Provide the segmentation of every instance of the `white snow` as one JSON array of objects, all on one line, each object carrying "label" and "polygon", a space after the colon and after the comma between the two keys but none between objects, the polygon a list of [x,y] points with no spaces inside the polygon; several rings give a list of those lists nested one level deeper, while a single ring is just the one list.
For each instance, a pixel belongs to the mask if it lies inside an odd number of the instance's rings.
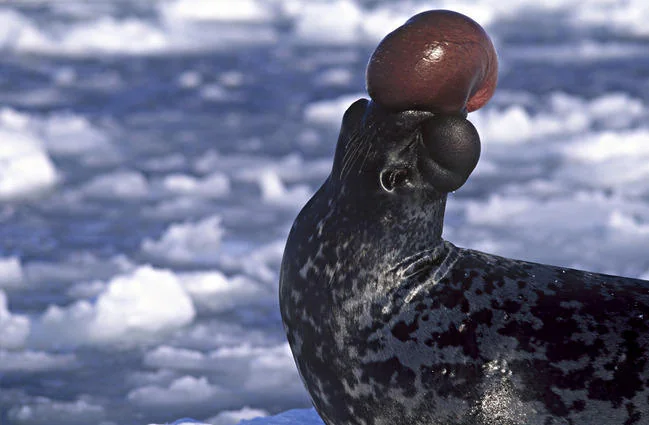
[{"label": "white snow", "polygon": [[152,385],[142,387],[132,390],[127,397],[129,401],[140,406],[154,407],[159,406],[190,406],[212,400],[217,400],[222,403],[224,398],[228,396],[227,392],[218,386],[210,383],[206,377],[200,377],[196,378],[192,376],[186,375],[175,380],[168,385],[164,387]]},{"label": "white snow", "polygon": [[54,45],[53,40],[40,46],[34,46],[34,50],[41,50],[46,53],[54,53],[61,51],[74,56],[88,52],[101,53],[112,53],[116,52],[133,54],[155,52],[168,49],[170,44],[168,37],[163,30],[138,19],[132,18],[117,20],[111,17],[103,17],[95,21],[84,24],[75,25]]},{"label": "white snow", "polygon": [[147,196],[149,192],[149,184],[145,176],[140,172],[129,170],[118,170],[112,172],[97,176],[80,188],[80,193],[86,197],[98,199],[123,199],[121,200],[138,199]]},{"label": "white snow", "polygon": [[184,174],[171,174],[166,176],[162,182],[163,187],[168,191],[174,194],[183,195],[190,195],[207,198],[220,198],[226,196],[230,191],[230,181],[227,175],[219,172],[216,172],[202,178],[198,178]]},{"label": "white snow", "polygon": [[142,250],[145,254],[174,263],[189,264],[202,264],[215,262],[218,258],[224,230],[221,223],[221,216],[214,215],[195,222],[174,223],[169,226],[158,240],[145,239],[142,244]]},{"label": "white snow", "polygon": [[233,70],[231,71],[227,71],[218,76],[218,80],[224,87],[233,88],[239,87],[243,85],[246,79],[246,77],[244,73],[237,71]]},{"label": "white snow", "polygon": [[172,369],[189,370],[199,370],[205,368],[214,362],[208,362],[205,355],[199,351],[162,345],[145,355],[144,361],[146,365],[153,367]]},{"label": "white snow", "polygon": [[105,418],[105,410],[102,406],[91,401],[86,398],[81,398],[75,401],[71,402],[58,401],[42,397],[32,403],[10,409],[8,413],[8,417],[13,423],[24,424],[44,424],[57,423],[73,425],[84,425],[92,423],[98,424]]},{"label": "white snow", "polygon": [[248,277],[240,275],[229,278],[217,270],[210,272],[198,272],[182,274],[180,277],[185,289],[189,293],[197,307],[213,312],[220,312],[240,308],[247,308],[260,304],[268,304],[274,297],[275,293],[266,289],[259,283]]},{"label": "white snow", "polygon": [[343,68],[334,68],[321,72],[318,76],[317,82],[322,85],[331,86],[345,86],[349,84],[353,80],[353,76],[351,72],[347,69]]},{"label": "white snow", "polygon": [[113,152],[109,137],[104,133],[93,125],[84,117],[68,113],[63,114],[54,114],[41,123],[37,122],[33,123],[40,127],[41,132],[45,141],[45,146],[49,153],[59,155],[76,155],[94,153],[99,151],[104,154]]},{"label": "white snow", "polygon": [[285,240],[279,239],[264,245],[246,251],[244,256],[234,250],[224,255],[222,259],[222,264],[229,267],[239,269],[247,275],[269,285],[277,285],[279,267],[282,257],[285,244]]},{"label": "white snow", "polygon": [[163,30],[136,18],[129,18],[122,20],[117,20],[109,16],[101,17],[95,20],[76,23],[68,26],[66,31],[58,34],[48,28],[39,28],[28,18],[15,11],[3,11],[0,15],[0,21],[6,22],[6,30],[4,36],[0,33],[0,39],[5,49],[50,54],[77,55],[81,54],[112,53],[134,54],[160,51],[169,47],[168,37]]},{"label": "white snow", "polygon": [[179,329],[193,321],[195,314],[194,305],[175,274],[167,270],[155,269],[149,266],[140,266],[131,273],[116,276],[108,282],[94,304],[85,300],[78,301],[67,307],[52,305],[38,318],[34,321],[29,341],[32,346],[43,347],[73,347],[79,345],[128,345]]},{"label": "white snow", "polygon": [[209,424],[214,425],[318,425],[324,425],[324,423],[317,414],[314,409],[293,409],[274,416],[268,416],[267,411],[245,407],[240,410],[234,411],[226,410],[213,417],[207,419],[203,422],[185,418],[174,422],[172,425],[205,425]]},{"label": "white snow", "polygon": [[[486,200],[454,200],[456,209],[464,217],[455,225],[445,226],[445,237],[459,245],[511,257],[607,273],[638,277],[644,270],[632,264],[642,264],[647,237],[642,231],[649,222],[649,208],[641,203],[625,201],[621,196],[607,196],[597,192],[557,193],[531,197],[536,185],[524,185],[519,188],[512,187],[510,192],[491,195]],[[622,262],[603,262],[602,258],[624,258]],[[509,237],[497,237],[502,234],[513,235]],[[543,227],[542,231],[537,230],[539,225]],[[578,245],[573,240],[580,240]]]},{"label": "white snow", "polygon": [[8,301],[6,293],[0,289],[0,349],[4,348],[9,349],[19,349],[23,347],[30,331],[30,323],[28,317],[21,315],[11,313],[8,308]]},{"label": "white snow", "polygon": [[360,98],[368,98],[367,94],[363,93],[359,93],[357,94],[346,95],[332,100],[324,100],[311,103],[304,108],[304,116],[306,121],[316,124],[325,124],[339,126],[342,120],[342,116],[346,110],[352,103]]},{"label": "white snow", "polygon": [[245,406],[241,409],[237,410],[226,410],[221,412],[215,416],[207,419],[206,422],[213,425],[237,425],[240,421],[245,420],[268,416],[268,412],[264,410],[252,408]]},{"label": "white snow", "polygon": [[292,425],[290,424],[299,425],[324,425],[324,423],[317,414],[314,409],[295,409],[273,416],[241,421],[238,425]]},{"label": "white snow", "polygon": [[106,287],[106,283],[101,281],[92,281],[88,282],[79,282],[72,285],[66,292],[70,297],[75,298],[87,298],[85,299],[93,298],[98,296],[104,291]]},{"label": "white snow", "polygon": [[23,16],[20,12],[8,9],[2,9],[0,12],[0,49],[30,49],[30,47],[47,43],[46,36],[39,31],[35,24],[30,21],[27,17]]},{"label": "white snow", "polygon": [[[158,220],[175,221],[186,220],[188,216],[209,214],[213,212],[208,201],[210,199],[197,198],[193,196],[182,195],[176,196],[170,199],[166,199],[152,206],[147,207],[143,209],[143,215]],[[153,252],[147,251],[147,255],[155,255],[164,256],[164,253],[157,254]],[[144,242],[148,241],[155,244],[151,238],[147,238]]]},{"label": "white snow", "polygon": [[54,165],[45,150],[43,141],[27,127],[28,117],[11,109],[3,108],[0,112],[0,157],[0,201],[9,199],[30,197],[54,186],[58,180],[58,175]]},{"label": "white snow", "polygon": [[25,281],[25,277],[22,265],[20,259],[17,257],[7,257],[3,258],[0,258],[0,288],[14,288],[22,286]]},{"label": "white snow", "polygon": [[[144,360],[146,365],[153,367],[186,371],[209,370],[214,370],[236,376],[241,384],[257,387],[265,385],[276,387],[278,382],[282,382],[286,379],[278,374],[275,378],[267,374],[274,370],[279,370],[283,372],[288,372],[289,377],[293,376],[293,360],[287,344],[283,344],[269,347],[265,346],[253,346],[247,343],[224,347],[205,353],[195,350],[165,346],[160,346],[145,355]],[[266,373],[266,375],[258,375],[249,369],[255,368]],[[265,376],[262,380],[257,379],[258,376]]]},{"label": "white snow", "polygon": [[635,217],[632,215],[615,209],[609,216],[608,225],[612,230],[622,232],[634,236],[645,237],[649,235],[649,221],[647,221],[643,218]]},{"label": "white snow", "polygon": [[532,62],[541,63],[549,61],[561,61],[565,63],[591,63],[596,66],[597,61],[609,59],[621,59],[639,57],[644,56],[645,48],[643,45],[639,44],[622,43],[614,41],[608,41],[580,40],[576,42],[553,44],[526,45],[523,47],[514,47],[509,50],[508,56],[510,59],[521,59],[527,62]]},{"label": "white snow", "polygon": [[164,155],[159,157],[156,156],[146,160],[142,165],[144,169],[155,171],[165,171],[169,172],[181,169],[186,166],[187,160],[182,154],[178,153],[173,153],[168,155]]},{"label": "white snow", "polygon": [[[226,406],[228,401],[237,398],[244,402],[252,403],[262,398],[267,399],[279,396],[304,401],[304,390],[297,376],[292,355],[287,344],[255,346],[248,342],[230,346],[224,346],[208,352],[191,349],[161,345],[145,355],[144,362],[148,367],[160,370],[171,370],[184,374],[192,374],[184,377],[200,374],[218,377],[218,381],[208,381],[207,378],[189,381],[194,386],[205,392],[214,391],[220,394],[212,399],[221,406]],[[176,389],[177,379],[168,384],[161,383],[146,385],[135,390],[138,398],[155,399],[153,395],[168,394]],[[229,383],[227,387],[218,385],[222,382]],[[230,384],[237,382],[236,387]]]},{"label": "white snow", "polygon": [[234,3],[229,0],[215,0],[208,2],[200,0],[175,0],[162,5],[164,13],[172,16],[176,19],[182,19],[204,21],[249,22],[267,21],[273,18],[273,14],[262,2],[254,0],[239,0]]},{"label": "white snow", "polygon": [[311,189],[305,185],[298,185],[289,189],[284,184],[277,173],[271,170],[265,170],[259,174],[258,181],[261,193],[262,200],[272,205],[294,207],[302,205],[310,198],[313,193]]},{"label": "white snow", "polygon": [[[240,181],[260,184],[268,172],[270,180],[276,177],[280,179],[281,187],[285,187],[285,183],[291,184],[310,179],[324,180],[331,170],[331,158],[324,158],[307,160],[300,154],[296,152],[279,158],[255,155],[239,154],[224,156],[215,151],[211,151],[196,161],[193,168],[199,173],[206,174],[211,173],[215,170],[220,170],[214,173],[223,173],[228,175],[232,181]],[[271,187],[278,185],[272,182]]]},{"label": "white snow", "polygon": [[15,351],[0,349],[0,372],[38,372],[65,369],[70,369],[78,366],[77,360],[75,354],[51,354],[41,351]]},{"label": "white snow", "polygon": [[564,148],[567,155],[571,158],[589,163],[590,166],[610,160],[621,159],[628,159],[628,157],[639,155],[643,157],[649,156],[649,146],[646,142],[649,135],[649,131],[645,129],[636,129],[632,130],[619,132],[608,131],[600,133],[592,133],[574,143],[568,145]]},{"label": "white snow", "polygon": [[188,89],[197,87],[201,84],[203,80],[202,76],[199,72],[193,71],[186,71],[178,77],[178,83],[183,87]]},{"label": "white snow", "polygon": [[630,34],[640,36],[645,36],[649,35],[649,30],[646,24],[646,19],[649,15],[649,6],[646,1],[638,0],[628,0],[623,2],[607,1],[597,1],[584,8],[581,7],[575,8],[573,17],[575,25],[589,25],[605,27],[611,27],[622,34]]},{"label": "white snow", "polygon": [[[8,108],[3,108],[0,112],[0,131],[4,136],[3,156],[9,156],[8,160],[16,162],[13,166],[18,170],[30,171],[29,175],[15,175],[13,179],[23,181],[23,185],[30,184],[30,179],[35,181],[42,180],[44,185],[49,186],[54,182],[51,176],[55,171],[48,156],[79,157],[86,162],[95,164],[113,162],[118,159],[118,155],[114,148],[108,135],[86,118],[69,112],[63,113],[53,113],[46,116],[33,115]],[[25,103],[27,95],[23,95],[18,103]]]},{"label": "white snow", "polygon": [[[135,55],[146,54],[161,54],[167,52],[180,52],[184,50],[207,50],[228,48],[233,45],[266,43],[272,43],[277,38],[273,28],[254,26],[257,17],[264,18],[252,9],[226,7],[221,4],[211,4],[189,0],[179,0],[174,3],[160,2],[157,23],[134,16],[128,16],[119,18],[109,15],[81,19],[65,26],[63,30],[58,26],[39,26],[23,13],[13,10],[0,10],[0,49],[49,55],[83,56],[103,54]],[[241,4],[254,6],[254,1],[241,1]],[[242,26],[233,26],[232,23],[246,24]]]},{"label": "white snow", "polygon": [[489,143],[521,143],[533,140],[545,140],[560,136],[579,134],[597,125],[615,129],[628,126],[641,117],[647,115],[647,108],[641,101],[620,93],[610,93],[588,101],[556,91],[545,98],[531,100],[539,112],[529,112],[526,104],[514,103],[502,109],[492,105],[471,114],[469,118],[479,131],[481,139]]},{"label": "white snow", "polygon": [[272,346],[276,341],[273,335],[269,335],[267,331],[234,321],[220,320],[202,321],[198,320],[184,332],[176,335],[174,340],[180,349],[180,347],[204,353],[208,353],[220,348],[237,346],[246,343],[251,346]]},{"label": "white snow", "polygon": [[145,54],[160,54],[194,50],[230,49],[237,46],[253,44],[271,44],[278,40],[277,24],[289,22],[290,43],[320,45],[375,44],[388,32],[405,22],[409,17],[424,10],[436,8],[451,9],[467,14],[483,25],[490,26],[500,21],[533,14],[541,19],[554,19],[558,16],[577,27],[594,28],[608,28],[621,34],[641,37],[647,35],[646,21],[649,16],[649,8],[644,0],[581,2],[577,0],[559,0],[541,3],[529,0],[519,0],[505,3],[494,0],[487,0],[451,2],[443,0],[429,1],[418,0],[393,4],[383,2],[376,6],[353,0],[333,0],[326,2],[314,2],[307,0],[276,0],[265,2],[258,0],[241,0],[234,3],[227,0],[217,0],[206,2],[199,0],[170,0],[158,2],[153,9],[157,19],[148,20],[136,15],[117,17],[111,12],[114,7],[80,6],[57,9],[76,19],[65,27],[56,22],[43,26],[38,24],[22,11],[8,9],[0,11],[0,49],[52,55]]},{"label": "white snow", "polygon": [[[297,379],[297,374],[294,361],[288,344],[285,343],[272,349],[264,351],[255,356],[255,360],[250,365],[250,369],[249,376],[242,384],[245,389],[259,397],[265,394],[274,393],[281,387],[284,396],[289,396],[293,395],[292,399],[301,399],[304,389],[301,382]],[[249,355],[245,349],[243,355]],[[236,357],[241,353],[234,352]]]},{"label": "white snow", "polygon": [[634,129],[633,130],[594,132],[590,133],[563,147],[563,151],[568,162],[565,168],[557,175],[566,181],[573,181],[588,186],[613,188],[620,192],[640,195],[649,192],[646,183],[649,173],[649,147],[647,143],[649,136],[649,129]]},{"label": "white snow", "polygon": [[347,44],[355,42],[362,35],[362,30],[361,23],[363,15],[362,9],[354,2],[350,0],[334,0],[329,2],[314,2],[311,4],[303,4],[298,17],[295,33],[295,39],[301,42],[315,42],[320,43],[325,42],[337,44]]},{"label": "white snow", "polygon": [[222,85],[215,83],[204,85],[200,90],[201,97],[207,100],[217,102],[221,101],[225,102],[234,99]]},{"label": "white snow", "polygon": [[51,281],[74,283],[82,284],[86,281],[91,281],[95,279],[107,279],[117,274],[124,273],[133,269],[135,266],[123,253],[106,259],[98,258],[97,256],[87,252],[78,252],[70,255],[65,259],[57,262],[35,261],[31,261],[25,264],[23,268],[29,282],[34,283],[53,282]]}]

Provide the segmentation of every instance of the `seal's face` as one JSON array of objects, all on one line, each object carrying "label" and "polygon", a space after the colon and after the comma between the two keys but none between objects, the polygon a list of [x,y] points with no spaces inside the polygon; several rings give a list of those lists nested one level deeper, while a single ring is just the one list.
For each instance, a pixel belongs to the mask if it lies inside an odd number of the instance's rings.
[{"label": "seal's face", "polygon": [[462,186],[476,165],[480,152],[480,141],[476,130],[463,113],[453,114],[436,114],[424,111],[392,111],[361,98],[349,108],[344,116],[332,173],[332,181],[341,185],[361,188],[365,191],[404,196],[413,192],[424,192],[439,197]]}]

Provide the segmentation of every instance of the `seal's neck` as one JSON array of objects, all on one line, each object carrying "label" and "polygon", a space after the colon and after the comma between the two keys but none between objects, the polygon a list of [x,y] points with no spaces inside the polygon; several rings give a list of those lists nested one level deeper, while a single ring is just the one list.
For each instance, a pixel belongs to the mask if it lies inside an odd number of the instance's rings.
[{"label": "seal's neck", "polygon": [[443,242],[442,237],[443,222],[446,202],[446,194],[420,193],[407,199],[397,197],[391,198],[377,195],[375,200],[371,194],[357,194],[335,193],[331,190],[328,197],[329,210],[317,220],[327,229],[337,229],[335,240],[339,243],[345,240],[349,254],[364,256],[370,261],[388,266],[398,263],[404,259],[432,249]]},{"label": "seal's neck", "polygon": [[432,249],[443,242],[442,237],[443,224],[446,201],[446,194],[433,201],[420,200],[421,204],[417,204],[415,200],[410,200],[412,203],[395,206],[394,218],[388,213],[389,220],[382,226],[382,231],[385,236],[386,243],[381,245],[379,249],[383,256],[384,260],[390,262],[394,261],[398,262],[404,259]]}]

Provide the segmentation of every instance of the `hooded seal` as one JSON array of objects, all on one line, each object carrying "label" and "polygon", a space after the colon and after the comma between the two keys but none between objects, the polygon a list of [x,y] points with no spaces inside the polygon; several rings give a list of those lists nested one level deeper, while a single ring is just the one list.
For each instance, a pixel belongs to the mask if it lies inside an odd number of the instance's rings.
[{"label": "hooded seal", "polygon": [[[454,113],[451,107],[418,101],[416,108],[391,106],[390,94],[380,102],[360,99],[344,115],[331,174],[295,220],[286,245],[280,273],[280,311],[297,368],[318,413],[327,425],[612,425],[649,424],[649,282],[510,259],[457,247],[441,238],[447,193],[460,187],[476,165],[480,150],[479,134],[466,118],[466,103]],[[468,99],[473,98],[465,93],[453,96]]]}]

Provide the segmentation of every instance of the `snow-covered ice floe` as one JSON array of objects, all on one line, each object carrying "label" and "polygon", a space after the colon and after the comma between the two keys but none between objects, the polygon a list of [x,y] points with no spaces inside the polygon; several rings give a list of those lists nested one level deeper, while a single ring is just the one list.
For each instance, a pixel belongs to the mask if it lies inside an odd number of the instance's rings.
[{"label": "snow-covered ice floe", "polygon": [[314,409],[295,409],[273,416],[241,421],[239,425],[287,425],[291,424],[298,425],[323,425],[324,423],[317,414]]},{"label": "snow-covered ice floe", "polygon": [[236,412],[227,412],[218,416],[211,418],[204,422],[199,421],[189,418],[182,418],[168,425],[324,425],[323,421],[317,414],[314,409],[294,409],[272,416],[267,416],[266,412],[247,408]]},{"label": "snow-covered ice floe", "polygon": [[444,237],[459,245],[512,257],[634,277],[649,278],[649,167],[649,74],[646,1],[517,0],[513,1],[379,0],[231,0],[70,1],[0,2],[0,319],[0,423],[15,425],[169,423],[186,416],[215,425],[234,425],[242,420],[320,423],[313,410],[281,412],[310,406],[287,347],[277,307],[278,272],[287,233],[297,212],[328,175],[342,114],[354,99],[365,96],[363,72],[370,52],[384,35],[417,12],[431,8],[451,8],[469,15],[487,28],[499,51],[501,70],[498,92],[487,107],[468,116],[481,133],[483,151],[478,168],[464,187],[449,197]]}]

